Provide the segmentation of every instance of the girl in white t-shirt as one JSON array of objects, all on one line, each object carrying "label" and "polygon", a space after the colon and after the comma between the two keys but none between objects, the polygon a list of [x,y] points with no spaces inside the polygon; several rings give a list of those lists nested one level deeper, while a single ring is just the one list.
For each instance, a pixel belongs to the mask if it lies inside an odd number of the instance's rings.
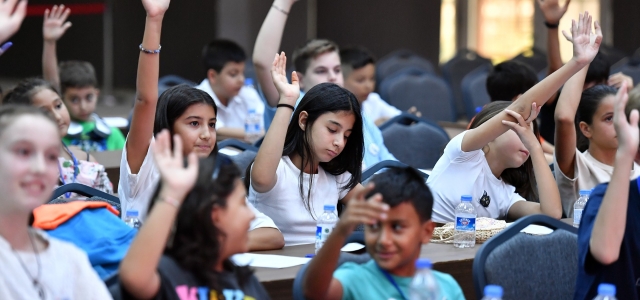
[{"label": "girl in white t-shirt", "polygon": [[332,83],[318,84],[308,91],[294,111],[294,106],[300,92],[298,77],[296,71],[292,75],[292,84],[288,83],[285,75],[286,57],[283,53],[276,56],[271,70],[272,77],[280,96],[277,111],[254,162],[245,178],[250,184],[249,200],[261,211],[272,218],[284,236],[286,245],[310,243],[315,242],[316,220],[323,212],[324,205],[336,205],[339,200],[350,199],[349,194],[362,187],[359,183],[361,176],[361,164],[363,156],[363,130],[360,107],[354,95],[346,90]]},{"label": "girl in white t-shirt", "polygon": [[471,195],[479,217],[504,218],[516,219],[526,215],[543,213],[558,219],[563,215],[558,189],[531,123],[537,116],[540,108],[564,82],[592,61],[598,51],[602,37],[599,24],[595,25],[597,36],[592,44],[590,40],[591,26],[591,17],[585,12],[572,26],[571,30],[574,55],[568,63],[533,87],[514,102],[495,102],[488,105],[477,115],[469,129],[450,141],[427,181],[434,195],[433,219],[437,222],[452,222],[455,217],[455,208],[460,202],[461,195]]},{"label": "girl in white t-shirt", "polygon": [[111,299],[109,292],[92,267],[85,252],[71,244],[51,237],[42,231],[28,226],[32,210],[48,201],[59,178],[58,160],[61,150],[61,144],[56,123],[41,110],[33,107],[6,105],[0,108],[0,192],[0,269],[0,299]]},{"label": "girl in white t-shirt", "polygon": [[[587,65],[567,82],[563,88],[557,104],[554,117],[555,121],[555,152],[554,166],[555,176],[561,196],[564,214],[568,217],[573,217],[573,206],[579,196],[579,191],[592,189],[599,184],[610,181],[613,171],[613,165],[618,147],[617,137],[613,124],[614,101],[617,90],[614,86],[598,85],[583,90],[588,67]],[[635,162],[629,178],[634,179],[640,175],[640,166]],[[633,85],[627,85],[628,89],[632,89]]]}]

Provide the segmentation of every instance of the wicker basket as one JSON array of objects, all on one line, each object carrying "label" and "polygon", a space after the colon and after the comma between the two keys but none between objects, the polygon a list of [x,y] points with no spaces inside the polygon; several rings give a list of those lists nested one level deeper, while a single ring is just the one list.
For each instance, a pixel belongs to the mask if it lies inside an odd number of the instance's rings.
[{"label": "wicker basket", "polygon": [[[503,220],[496,220],[496,219],[480,217],[476,219],[476,243],[482,243],[503,230],[506,226],[506,222]],[[453,243],[454,229],[454,222],[448,222],[444,226],[435,228],[431,241],[435,243]]]}]

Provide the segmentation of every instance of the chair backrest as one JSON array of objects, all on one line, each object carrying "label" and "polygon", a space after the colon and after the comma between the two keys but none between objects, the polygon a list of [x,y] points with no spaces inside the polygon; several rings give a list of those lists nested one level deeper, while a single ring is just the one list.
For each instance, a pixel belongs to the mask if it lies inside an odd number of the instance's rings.
[{"label": "chair backrest", "polygon": [[399,109],[405,111],[414,107],[420,112],[424,118],[434,121],[448,121],[453,122],[457,119],[451,91],[444,80],[433,75],[425,74],[420,76],[404,76],[389,87],[389,93],[388,102]]},{"label": "chair backrest", "polygon": [[491,68],[492,65],[490,60],[480,56],[474,51],[466,49],[462,49],[450,60],[441,67],[442,75],[449,85],[453,93],[454,100],[456,111],[456,115],[464,115],[464,104],[462,98],[461,81],[470,72],[483,65]]},{"label": "chair backrest", "polygon": [[533,48],[523,52],[512,58],[513,61],[517,61],[529,65],[535,72],[539,72],[545,69],[548,65],[547,56],[545,52],[537,48]]},{"label": "chair backrest", "polygon": [[439,126],[425,122],[419,122],[411,125],[392,124],[382,132],[385,145],[392,154],[399,160],[419,169],[432,169],[442,154],[444,149],[449,141],[449,137]]},{"label": "chair backrest", "polygon": [[434,68],[432,63],[426,59],[409,50],[400,50],[390,54],[379,61],[376,66],[376,80],[380,82],[397,71],[407,67],[413,67],[422,69],[431,74],[435,74]]},{"label": "chair backrest", "polygon": [[640,81],[640,65],[632,65],[631,63],[627,63],[627,64],[621,66],[614,71],[610,72],[613,74],[619,72],[621,72],[626,75],[631,77],[632,78],[635,85],[637,85]]},{"label": "chair backrest", "polygon": [[66,193],[74,193],[90,198],[94,197],[103,199],[108,200],[115,203],[120,204],[120,201],[118,197],[106,193],[83,184],[77,183],[70,183],[58,187],[54,191],[50,201],[54,200]]},{"label": "chair backrest", "polygon": [[255,159],[257,155],[257,151],[249,150],[247,150],[233,156],[229,156],[230,160],[238,167],[241,173],[241,175],[244,179],[245,171],[248,166],[252,164]]},{"label": "chair backrest", "polygon": [[[477,297],[481,298],[484,287],[489,284],[501,285],[504,290],[504,299],[572,299],[575,288],[578,260],[577,229],[567,224],[544,215],[532,215],[521,219],[509,226],[505,230],[484,243],[477,253],[473,263],[473,275],[474,285]],[[537,236],[519,232],[530,224],[542,225],[555,230],[551,235]]]},{"label": "chair backrest", "polygon": [[[308,264],[305,264],[298,272],[294,280],[293,285],[293,300],[305,300],[303,286],[304,277],[308,267]],[[349,262],[353,262],[358,264],[362,264],[367,262],[372,258],[367,254],[363,254],[359,255],[348,253],[341,252],[337,267],[341,266],[344,263]]]},{"label": "chair backrest", "polygon": [[166,75],[160,78],[159,77],[158,86],[158,95],[160,95],[165,91],[171,87],[181,84],[185,84],[191,86],[196,86],[196,83],[194,82],[184,78],[177,75]]},{"label": "chair backrest", "polygon": [[419,67],[409,66],[400,69],[380,80],[376,86],[381,98],[385,100],[389,98],[389,89],[395,82],[403,80],[403,78],[409,75],[418,76],[431,73],[424,69]]},{"label": "chair backrest", "polygon": [[470,120],[475,116],[479,108],[481,108],[490,102],[490,97],[487,91],[486,82],[488,75],[489,69],[484,66],[482,66],[466,75],[463,80],[461,86],[463,94],[463,101],[465,105],[465,111],[466,117]]},{"label": "chair backrest", "polygon": [[218,149],[221,149],[229,147],[244,151],[249,150],[256,152],[258,151],[258,147],[255,146],[235,139],[227,139],[217,143],[218,147]]},{"label": "chair backrest", "polygon": [[362,174],[361,179],[361,183],[363,183],[376,173],[383,169],[391,167],[406,167],[407,165],[399,161],[391,160],[384,160],[386,161],[381,161],[363,171]]}]

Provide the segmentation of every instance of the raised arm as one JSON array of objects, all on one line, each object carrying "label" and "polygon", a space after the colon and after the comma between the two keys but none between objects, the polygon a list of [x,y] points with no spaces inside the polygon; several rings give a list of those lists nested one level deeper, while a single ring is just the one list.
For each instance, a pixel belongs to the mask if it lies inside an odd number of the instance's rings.
[{"label": "raised arm", "polygon": [[[140,51],[137,73],[136,96],[130,128],[126,143],[127,159],[132,174],[137,174],[142,164],[147,153],[153,133],[155,114],[158,98],[159,61],[160,57],[159,53],[151,54]],[[143,48],[149,50],[160,49],[160,44],[161,30],[164,14],[168,8],[170,0],[141,0],[147,13],[145,28],[142,44]]]},{"label": "raised arm", "polygon": [[628,98],[625,82],[616,94],[616,100],[614,111],[614,125],[618,141],[618,148],[615,159],[613,173],[595,220],[589,244],[590,251],[594,258],[602,264],[607,265],[611,264],[618,260],[621,244],[624,236],[629,198],[629,191],[630,185],[629,176],[639,144],[638,111],[634,109],[631,113],[628,122],[625,113],[625,108]]},{"label": "raised arm", "polygon": [[5,42],[19,30],[24,19],[26,15],[27,1],[25,0],[6,0],[4,1],[0,1],[0,43]]},{"label": "raised arm", "polygon": [[[283,152],[285,137],[289,123],[293,113],[292,109],[288,107],[281,107],[276,110],[276,113],[260,148],[257,155],[251,171],[251,186],[258,192],[266,192],[271,190],[275,185],[277,181],[276,171]],[[292,83],[289,84],[286,77],[286,57],[283,51],[280,55],[276,54],[272,66],[271,74],[276,87],[280,95],[279,103],[294,106],[300,93],[298,78],[296,72],[291,73]],[[291,120],[291,122],[296,122],[299,120]]]},{"label": "raised arm", "polygon": [[273,55],[279,52],[285,25],[292,6],[297,0],[275,0],[272,5],[261,27],[256,40],[253,53],[253,62],[257,78],[261,89],[268,103],[271,107],[275,107],[278,103],[280,97],[271,77],[271,68],[273,60]]},{"label": "raised arm", "polygon": [[570,178],[574,178],[574,171],[576,148],[576,138],[575,117],[580,101],[585,79],[589,65],[587,65],[581,70],[569,79],[562,89],[556,108],[554,116],[555,124],[555,154],[558,165],[563,174]]},{"label": "raised arm", "polygon": [[161,283],[157,268],[169,236],[170,231],[179,210],[175,205],[183,202],[186,196],[195,184],[198,171],[198,161],[195,154],[191,153],[188,158],[188,165],[185,169],[182,151],[182,141],[177,135],[173,137],[174,145],[173,154],[171,148],[169,131],[165,130],[158,135],[153,151],[155,160],[161,175],[162,187],[157,199],[151,199],[157,201],[121,263],[119,270],[120,280],[126,290],[137,299],[151,299],[158,293]]},{"label": "raised arm", "polygon": [[[541,107],[567,80],[581,69],[590,63],[598,52],[602,39],[602,35],[599,24],[595,22],[596,34],[594,42],[590,42],[591,36],[591,18],[586,11],[584,15],[581,14],[578,22],[572,21],[571,38],[564,30],[565,37],[573,43],[574,56],[571,60],[557,71],[547,77],[530,89],[507,108],[524,116],[531,116],[531,108]],[[504,133],[510,128],[503,125],[502,120],[516,121],[515,119],[503,111],[478,127],[467,132],[464,137],[462,143],[462,150],[466,152],[472,151],[480,149],[493,140]]]},{"label": "raised arm", "polygon": [[569,6],[570,0],[567,0],[563,6],[558,5],[559,0],[539,0],[537,1],[542,12],[546,23],[549,24],[547,32],[547,47],[548,69],[548,74],[551,74],[560,68],[563,64],[561,57],[559,39],[559,31],[557,26],[559,25],[560,21],[566,12]]},{"label": "raised arm", "polygon": [[57,6],[55,4],[51,10],[46,9],[44,14],[43,31],[43,55],[42,60],[43,78],[49,82],[60,91],[60,81],[58,65],[56,45],[58,40],[63,36],[67,29],[72,26],[71,22],[66,22],[71,10],[63,5]]}]

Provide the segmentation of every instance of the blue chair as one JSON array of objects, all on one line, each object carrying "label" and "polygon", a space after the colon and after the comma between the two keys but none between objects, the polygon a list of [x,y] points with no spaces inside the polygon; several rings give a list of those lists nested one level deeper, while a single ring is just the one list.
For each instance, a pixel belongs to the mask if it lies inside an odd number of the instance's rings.
[{"label": "blue chair", "polygon": [[[572,299],[575,288],[577,276],[578,257],[577,228],[545,215],[530,215],[515,222],[501,232],[484,243],[476,254],[473,264],[473,280],[477,298],[481,300],[484,287],[489,284],[494,284],[502,286],[504,290],[504,299]],[[555,230],[550,235],[538,236],[521,233],[522,229],[532,224],[541,225]]]},{"label": "blue chair", "polygon": [[406,111],[414,107],[420,112],[424,118],[434,121],[448,121],[452,122],[456,121],[455,105],[453,102],[452,94],[446,82],[442,79],[436,76],[428,74],[424,74],[419,76],[404,76],[393,82],[389,87],[389,95],[387,102],[401,110]]},{"label": "blue chair", "polygon": [[634,85],[638,85],[640,81],[640,64],[634,64],[632,60],[627,60],[625,64],[615,66],[615,69],[612,67],[611,75],[616,73],[621,72],[626,75],[631,77],[633,79]]},{"label": "blue chair", "polygon": [[116,208],[120,212],[121,208],[120,207],[121,203],[118,197],[101,191],[80,183],[70,183],[68,184],[62,185],[55,189],[51,198],[48,203],[52,204],[55,203],[59,203],[58,200],[59,197],[67,193],[73,193],[89,198],[93,200],[105,200]]},{"label": "blue chair", "polygon": [[428,73],[435,75],[435,71],[432,63],[426,59],[409,50],[401,49],[391,53],[379,60],[376,66],[376,80],[380,83],[389,76],[402,69],[409,67],[419,68],[424,70]]},{"label": "blue chair", "polygon": [[492,65],[490,60],[480,56],[474,51],[467,49],[462,49],[450,60],[441,67],[443,77],[449,85],[453,95],[456,111],[456,116],[464,115],[465,111],[462,96],[461,84],[463,79],[467,74],[481,66],[491,67]]},{"label": "blue chair", "polygon": [[189,80],[184,78],[177,75],[166,75],[158,79],[158,95],[160,95],[165,91],[170,88],[177,85],[184,84],[193,87],[197,85],[195,82]]},{"label": "blue chair", "polygon": [[487,91],[486,82],[488,76],[489,70],[486,66],[481,66],[464,77],[462,83],[463,101],[465,105],[465,112],[466,116],[470,121],[476,114],[477,110],[490,102],[490,97]]},{"label": "blue chair", "polygon": [[419,76],[427,74],[433,74],[423,68],[411,66],[408,66],[400,69],[380,80],[376,86],[379,92],[381,98],[388,102],[390,85],[391,87],[395,82],[400,81],[404,78],[409,75],[414,76]]},{"label": "blue chair", "polygon": [[239,150],[246,151],[248,150],[256,152],[258,151],[258,147],[255,147],[255,146],[236,139],[227,139],[217,143],[218,149],[221,149],[229,147],[238,149]]},{"label": "blue chair", "polygon": [[371,177],[378,172],[383,169],[391,167],[407,167],[407,165],[399,161],[391,160],[386,160],[377,163],[374,165],[366,169],[362,174],[361,179],[361,183],[365,182]]},{"label": "blue chair", "polygon": [[539,72],[547,68],[548,64],[547,56],[545,52],[537,48],[533,48],[523,52],[511,59],[519,62],[529,65],[534,71]]}]

